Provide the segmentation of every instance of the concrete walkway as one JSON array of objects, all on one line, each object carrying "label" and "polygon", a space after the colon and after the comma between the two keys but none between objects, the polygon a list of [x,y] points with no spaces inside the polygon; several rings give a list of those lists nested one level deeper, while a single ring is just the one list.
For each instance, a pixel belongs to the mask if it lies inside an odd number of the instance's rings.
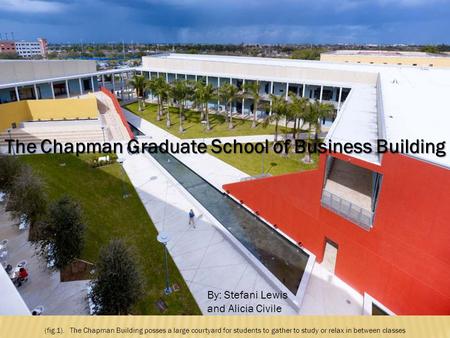
[{"label": "concrete walkway", "polygon": [[[168,247],[170,253],[201,310],[205,314],[222,314],[221,312],[215,313],[208,313],[208,306],[223,305],[227,308],[231,304],[247,303],[256,306],[261,300],[241,301],[230,301],[222,299],[215,302],[208,299],[208,292],[242,291],[249,292],[255,291],[272,292],[277,292],[258,272],[222,234],[214,225],[212,221],[203,215],[203,210],[193,206],[194,202],[182,192],[172,178],[165,175],[147,155],[128,155],[124,163],[124,167],[158,231],[163,231],[169,234],[170,239]],[[278,301],[263,301],[264,304],[274,304],[280,306],[282,314],[295,314],[294,309],[284,300]],[[188,226],[188,210],[193,207],[197,217],[195,228]],[[231,314],[245,313],[241,311],[231,312],[227,309],[224,313]]]},{"label": "concrete walkway", "polygon": [[[127,155],[124,167],[159,232],[163,230],[170,234],[169,252],[180,270],[203,313],[207,314],[208,305],[230,304],[225,301],[215,302],[208,300],[207,292],[224,290],[237,291],[275,291],[270,282],[270,277],[261,275],[238,250],[226,240],[210,219],[203,215],[206,211],[187,193],[179,185],[172,177],[163,172],[149,155]],[[299,314],[313,315],[362,315],[363,296],[358,293],[319,264],[315,263]],[[177,158],[221,191],[223,184],[237,181],[249,176],[209,154],[173,154]],[[155,142],[161,142],[167,139],[173,142],[185,142],[124,109],[127,119]],[[196,215],[200,215],[196,229],[188,228],[187,211],[195,205]],[[282,314],[293,314],[297,313],[287,301],[276,301],[276,305],[282,306]],[[255,303],[251,301],[234,301],[235,304]],[[258,300],[257,303],[275,303]]]}]

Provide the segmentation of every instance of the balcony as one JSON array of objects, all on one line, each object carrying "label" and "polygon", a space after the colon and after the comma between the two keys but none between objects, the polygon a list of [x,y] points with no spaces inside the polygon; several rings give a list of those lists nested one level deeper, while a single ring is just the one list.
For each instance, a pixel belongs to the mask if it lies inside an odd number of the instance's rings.
[{"label": "balcony", "polygon": [[324,187],[322,193],[321,203],[325,207],[354,223],[366,230],[370,230],[372,228],[375,212],[377,198],[381,182],[381,175],[372,171],[332,157],[329,157],[327,161],[327,168]]}]

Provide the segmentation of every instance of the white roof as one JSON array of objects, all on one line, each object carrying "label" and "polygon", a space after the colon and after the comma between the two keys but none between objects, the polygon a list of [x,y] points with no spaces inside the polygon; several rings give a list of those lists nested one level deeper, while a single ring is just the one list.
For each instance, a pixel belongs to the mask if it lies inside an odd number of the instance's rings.
[{"label": "white roof", "polygon": [[411,57],[415,58],[420,57],[429,58],[450,57],[444,53],[440,54],[434,54],[425,52],[413,51],[399,51],[391,50],[393,51],[379,50],[337,50],[335,51],[331,51],[322,53],[322,54],[341,55],[347,55],[351,56],[355,55],[362,56],[371,56],[394,57]]},{"label": "white roof", "polygon": [[35,84],[49,83],[81,78],[95,76],[115,74],[127,72],[132,72],[136,69],[132,67],[128,67],[126,68],[119,68],[99,71],[69,75],[58,76],[56,77],[38,79],[26,81],[14,82],[10,83],[0,84],[0,89],[17,87],[28,86]]}]

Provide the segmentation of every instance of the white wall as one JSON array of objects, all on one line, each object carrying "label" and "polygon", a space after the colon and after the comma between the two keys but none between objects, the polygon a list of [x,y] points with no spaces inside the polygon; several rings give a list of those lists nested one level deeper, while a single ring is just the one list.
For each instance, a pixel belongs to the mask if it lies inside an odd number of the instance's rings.
[{"label": "white wall", "polygon": [[96,61],[78,60],[0,60],[0,84],[4,84],[17,82],[37,80],[58,77],[59,77],[96,72]]}]

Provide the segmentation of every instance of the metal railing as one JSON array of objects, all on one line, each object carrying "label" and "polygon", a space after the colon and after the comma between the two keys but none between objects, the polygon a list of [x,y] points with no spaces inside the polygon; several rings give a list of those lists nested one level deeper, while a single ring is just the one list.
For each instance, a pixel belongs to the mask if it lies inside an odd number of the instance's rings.
[{"label": "metal railing", "polygon": [[322,195],[321,202],[323,206],[331,210],[347,219],[352,222],[360,226],[366,230],[370,230],[372,228],[373,216],[373,212],[360,207],[330,192],[323,189]]}]

